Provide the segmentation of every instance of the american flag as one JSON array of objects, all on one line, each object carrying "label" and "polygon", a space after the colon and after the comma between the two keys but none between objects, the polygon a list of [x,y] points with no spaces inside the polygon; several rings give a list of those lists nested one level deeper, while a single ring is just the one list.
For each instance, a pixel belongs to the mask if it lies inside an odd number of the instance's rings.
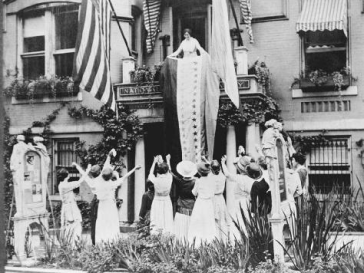
[{"label": "american flag", "polygon": [[75,83],[82,89],[88,92],[97,99],[101,101],[115,111],[116,104],[111,82],[110,69],[109,65],[110,39],[111,10],[110,3],[106,0],[83,0],[81,7],[79,19],[79,26],[74,59],[73,78]]}]

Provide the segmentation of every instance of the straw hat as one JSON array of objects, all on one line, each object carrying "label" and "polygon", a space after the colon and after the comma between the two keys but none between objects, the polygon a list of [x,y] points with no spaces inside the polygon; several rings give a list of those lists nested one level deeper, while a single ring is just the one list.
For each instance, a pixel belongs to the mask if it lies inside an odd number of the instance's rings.
[{"label": "straw hat", "polygon": [[183,177],[186,178],[191,178],[197,173],[197,169],[196,164],[193,163],[193,162],[185,160],[178,163],[176,167],[177,172]]},{"label": "straw hat", "polygon": [[262,175],[263,174],[261,169],[259,165],[256,163],[253,162],[249,164],[246,169],[247,170],[247,174],[250,178],[255,179],[259,179]]},{"label": "straw hat", "polygon": [[248,156],[243,156],[238,158],[236,158],[238,159],[234,161],[234,163],[237,169],[241,172],[245,172],[245,170],[246,166],[250,164],[251,160],[252,159]]}]

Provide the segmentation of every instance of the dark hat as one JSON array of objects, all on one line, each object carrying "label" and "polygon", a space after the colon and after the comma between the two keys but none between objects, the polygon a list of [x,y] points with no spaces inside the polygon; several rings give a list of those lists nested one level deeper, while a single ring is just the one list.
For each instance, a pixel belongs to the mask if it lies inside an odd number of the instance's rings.
[{"label": "dark hat", "polygon": [[246,169],[247,171],[248,176],[253,179],[259,179],[262,175],[262,171],[259,165],[258,164],[253,162],[248,165]]},{"label": "dark hat", "polygon": [[109,167],[107,167],[103,169],[102,172],[102,177],[105,178],[103,179],[107,181],[111,179],[113,174],[113,169]]},{"label": "dark hat", "polygon": [[199,174],[200,173],[202,175],[207,175],[211,170],[211,165],[208,163],[202,163],[204,162],[197,164],[197,169]]},{"label": "dark hat", "polygon": [[213,172],[217,173],[219,172],[221,168],[219,162],[217,160],[213,160],[211,163],[211,168]]}]

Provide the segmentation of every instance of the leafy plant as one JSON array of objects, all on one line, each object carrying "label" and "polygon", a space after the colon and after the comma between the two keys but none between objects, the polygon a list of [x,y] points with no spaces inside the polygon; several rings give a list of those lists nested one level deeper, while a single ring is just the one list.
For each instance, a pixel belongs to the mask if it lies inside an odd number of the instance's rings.
[{"label": "leafy plant", "polygon": [[59,77],[54,75],[49,77],[45,76],[41,76],[36,79],[32,80],[27,80],[20,78],[15,78],[10,84],[4,91],[6,96],[15,97],[18,99],[27,99],[31,101],[44,96],[53,97],[72,96],[78,93],[78,87],[74,85],[72,77]]},{"label": "leafy plant", "polygon": [[153,70],[150,68],[144,65],[140,67],[136,67],[136,69],[132,71],[129,72],[132,80],[132,82],[136,83],[137,85],[146,83],[153,84],[154,82],[159,80],[160,72],[161,69],[163,65],[163,62],[154,65],[154,69]]},{"label": "leafy plant", "polygon": [[[314,257],[320,257],[325,264],[330,261],[336,253],[340,252],[343,248],[335,249],[335,245],[338,234],[338,230],[335,231],[335,210],[338,204],[339,203],[332,204],[326,199],[320,203],[314,195],[310,195],[310,200],[305,199],[302,203],[298,217],[290,216],[295,218],[296,231],[289,230],[290,240],[291,241],[289,246],[282,246],[285,252],[289,257],[290,261],[294,264],[295,268],[302,271],[312,268],[314,263]],[[333,231],[335,235],[331,235]]]}]

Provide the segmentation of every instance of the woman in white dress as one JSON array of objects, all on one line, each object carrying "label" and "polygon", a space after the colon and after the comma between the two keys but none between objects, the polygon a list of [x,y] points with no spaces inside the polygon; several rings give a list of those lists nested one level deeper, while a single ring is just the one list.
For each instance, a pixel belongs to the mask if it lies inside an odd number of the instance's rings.
[{"label": "woman in white dress", "polygon": [[[231,216],[234,221],[239,225],[241,230],[243,230],[246,235],[246,230],[245,226],[241,212],[242,211],[247,219],[249,219],[248,209],[250,206],[250,193],[254,180],[247,176],[246,172],[246,168],[249,164],[251,159],[247,156],[243,156],[239,157],[235,164],[238,174],[233,174],[228,171],[226,164],[226,156],[222,156],[221,163],[222,169],[227,179],[231,182],[236,183],[234,190],[234,207],[233,212]],[[231,229],[231,239],[240,239],[241,237],[239,230],[238,230],[233,222]]]},{"label": "woman in white dress", "polygon": [[215,217],[214,210],[214,205],[213,200],[215,193],[215,186],[210,176],[211,168],[210,164],[205,162],[206,163],[200,163],[197,165],[198,173],[202,176],[196,180],[195,186],[192,192],[197,198],[192,213],[190,222],[190,226],[188,232],[188,240],[191,245],[195,240],[195,246],[198,247],[203,243],[208,243],[213,241],[216,237]]},{"label": "woman in white dress", "polygon": [[134,172],[142,167],[138,165],[129,172],[124,176],[113,182],[111,179],[113,175],[113,169],[109,167],[104,168],[100,176],[93,180],[96,195],[99,201],[96,224],[95,238],[96,244],[104,242],[110,242],[117,239],[120,233],[118,212],[115,199],[115,191],[118,186],[122,184],[123,181]]},{"label": "woman in white dress", "polygon": [[211,161],[211,172],[210,177],[215,186],[215,194],[213,199],[214,205],[215,220],[217,236],[218,239],[226,242],[228,238],[229,232],[230,220],[230,216],[228,213],[226,204],[225,199],[223,195],[225,188],[226,179],[225,175],[221,172],[220,163],[216,160]]},{"label": "woman in white dress", "polygon": [[192,32],[191,29],[186,28],[183,32],[185,38],[181,43],[179,47],[175,52],[168,56],[171,57],[177,57],[182,51],[183,53],[183,58],[196,57],[197,55],[197,50],[199,50],[201,55],[203,50],[199,43],[195,38],[191,37]]},{"label": "woman in white dress", "polygon": [[75,241],[80,239],[82,234],[82,218],[81,213],[77,205],[74,192],[73,191],[74,189],[79,187],[82,181],[84,181],[88,174],[91,169],[91,165],[89,165],[86,171],[78,181],[70,182],[68,181],[70,177],[69,173],[66,169],[62,168],[57,174],[58,179],[61,181],[58,187],[62,203],[61,214],[61,229],[66,239],[73,245]]},{"label": "woman in white dress", "polygon": [[[165,162],[158,164],[156,172],[157,172],[157,176],[154,175],[155,166],[157,163],[160,156],[156,156],[151,167],[150,172],[148,178],[154,185],[155,193],[153,201],[151,208],[150,217],[150,224],[151,234],[158,234],[159,232],[166,233],[173,233],[173,211],[172,204],[170,196],[170,192],[173,180],[172,175],[169,171],[169,165]],[[167,155],[167,162],[169,163],[170,155]]]}]

